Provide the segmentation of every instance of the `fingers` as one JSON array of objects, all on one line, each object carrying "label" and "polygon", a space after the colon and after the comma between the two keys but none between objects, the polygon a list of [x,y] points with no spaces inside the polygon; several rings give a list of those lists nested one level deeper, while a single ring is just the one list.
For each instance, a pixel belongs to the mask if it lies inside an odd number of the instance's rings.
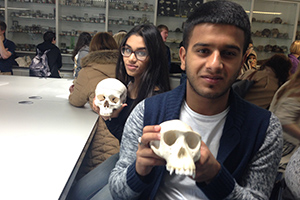
[{"label": "fingers", "polygon": [[[107,121],[105,120],[110,120],[112,118],[117,118],[122,110],[124,109],[122,108],[124,108],[128,105],[125,103],[118,109],[114,110],[112,114],[109,116],[102,116],[101,114],[101,116],[103,119],[103,120]],[[93,102],[93,110],[99,114],[100,115],[100,109],[95,103],[96,97],[94,97]]]},{"label": "fingers", "polygon": [[141,142],[144,144],[148,144],[151,142],[149,141],[156,140],[160,140],[161,136],[160,132],[161,128],[159,125],[155,125],[151,126],[145,126],[143,130],[143,135],[141,139]]},{"label": "fingers", "polygon": [[201,154],[200,160],[195,162],[196,170],[196,175],[194,179],[195,181],[200,182],[204,182],[208,183],[217,175],[221,168],[221,166],[220,164],[213,155],[205,143],[202,141],[200,150]]},{"label": "fingers", "polygon": [[96,95],[93,100],[93,110],[97,113],[99,114],[100,110],[101,109],[97,106],[96,106],[95,102],[96,98]]},{"label": "fingers", "polygon": [[110,117],[111,118],[117,118],[122,110],[128,105],[125,103],[123,104],[122,105],[119,109],[114,110]]},{"label": "fingers", "polygon": [[149,145],[150,141],[155,140],[160,140],[160,128],[159,124],[154,126],[145,126],[143,130],[143,135],[138,140],[139,146],[138,144],[138,149],[136,153],[137,157],[136,162],[136,170],[139,175],[144,176],[148,175],[151,171],[154,166],[163,165],[165,165],[165,160],[156,155],[152,150]]},{"label": "fingers", "polygon": [[72,93],[74,90],[74,85],[71,85],[69,88],[69,92]]}]

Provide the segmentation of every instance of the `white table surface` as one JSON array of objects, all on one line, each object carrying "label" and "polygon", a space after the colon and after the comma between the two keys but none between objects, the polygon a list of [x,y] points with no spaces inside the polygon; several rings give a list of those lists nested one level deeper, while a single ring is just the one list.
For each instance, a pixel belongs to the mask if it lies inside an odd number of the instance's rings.
[{"label": "white table surface", "polygon": [[[93,129],[98,117],[90,108],[88,104],[81,108],[77,108],[69,104],[68,99],[69,92],[68,88],[72,84],[72,80],[62,79],[42,78],[15,76],[0,76],[0,157],[1,161],[0,168],[0,199],[7,200],[54,200],[59,198]],[[33,102],[30,104],[20,104],[19,101],[28,101]],[[33,96],[41,97],[41,99],[29,99]]]}]

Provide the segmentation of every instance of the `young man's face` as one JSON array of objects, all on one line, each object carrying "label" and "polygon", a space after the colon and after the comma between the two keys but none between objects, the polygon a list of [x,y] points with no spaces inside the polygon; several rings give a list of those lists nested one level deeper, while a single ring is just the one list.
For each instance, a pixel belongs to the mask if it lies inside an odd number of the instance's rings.
[{"label": "young man's face", "polygon": [[168,36],[168,30],[164,29],[160,32],[160,33],[164,42],[165,42]]},{"label": "young man's face", "polygon": [[188,49],[180,48],[181,68],[186,71],[188,82],[188,89],[189,89],[198,95],[210,99],[215,99],[221,97],[229,92],[229,89],[239,73],[241,67],[244,60],[243,52],[244,38],[244,32],[240,29],[231,25],[226,25],[205,23],[197,25],[192,32],[189,42]]}]

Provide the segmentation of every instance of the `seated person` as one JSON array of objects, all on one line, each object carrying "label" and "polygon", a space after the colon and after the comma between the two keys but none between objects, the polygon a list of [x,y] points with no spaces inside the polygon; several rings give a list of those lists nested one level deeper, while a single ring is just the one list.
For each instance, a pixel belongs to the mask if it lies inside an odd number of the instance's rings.
[{"label": "seated person", "polygon": [[286,166],[290,159],[290,158],[300,145],[300,67],[291,77],[290,80],[280,87],[274,96],[269,109],[272,112],[278,117],[282,125],[283,129],[283,138],[284,140],[282,156],[279,167],[278,171],[284,173]]},{"label": "seated person", "polygon": [[248,70],[252,69],[256,69],[257,61],[257,55],[255,51],[254,52],[254,48],[252,40],[251,41],[249,44],[248,48],[246,52],[246,59],[241,69],[241,74],[245,73]]},{"label": "seated person", "polygon": [[15,50],[16,46],[15,46],[14,42],[10,41],[11,40],[6,39],[5,34],[7,26],[5,22],[1,21],[0,22],[0,75],[12,75],[13,73],[12,69],[13,65],[18,65],[16,61],[15,60]]},{"label": "seated person", "polygon": [[298,67],[300,55],[300,40],[296,40],[291,44],[290,49],[290,54],[288,54],[288,56],[290,59],[292,63],[291,75],[292,73],[293,75],[296,71]]},{"label": "seated person", "polygon": [[[167,67],[167,59],[165,55],[165,49],[163,46],[163,41],[155,25],[145,24],[133,27],[124,38],[121,43],[121,47],[118,56],[118,61],[116,65],[116,78],[127,86],[127,98],[125,103],[121,109],[115,111],[111,117],[111,120],[106,120],[105,122],[109,130],[114,137],[121,141],[124,126],[127,119],[134,107],[142,100],[148,97],[170,90],[169,75]],[[96,192],[100,191],[97,195],[97,199],[108,199],[101,194],[108,192],[108,187],[104,187],[108,182],[108,178],[112,169],[119,157],[119,148],[115,149],[116,153],[108,158],[102,163],[79,180],[71,189],[68,199],[73,200],[88,199],[92,197]],[[105,145],[99,146],[98,149],[102,149]],[[156,41],[155,43],[151,41]]]},{"label": "seated person", "polygon": [[251,69],[247,71],[236,79],[241,80],[247,79],[255,81],[254,85],[248,90],[244,98],[246,100],[256,105],[265,109],[268,109],[274,95],[278,88],[289,79],[289,72],[291,68],[291,62],[288,57],[283,54],[276,54],[270,58],[258,69]]},{"label": "seated person", "polygon": [[[56,44],[56,37],[54,32],[52,31],[47,31],[43,36],[44,42],[37,45],[37,49],[39,49],[40,50],[42,54],[46,51],[50,49],[50,51],[46,54],[48,59],[48,63],[50,70],[51,74],[50,77],[57,78],[61,78],[60,75],[60,71],[59,71],[62,66],[62,58],[60,50],[55,44]],[[39,51],[35,52],[38,53],[38,52]]]},{"label": "seated person", "polygon": [[89,51],[89,46],[92,36],[87,32],[82,32],[79,36],[79,37],[76,44],[73,52],[72,53],[72,59],[74,62],[74,69],[73,74],[74,78],[77,78],[78,74],[82,67],[81,66],[81,59],[87,55]]},{"label": "seated person", "polygon": [[[120,157],[109,178],[109,188],[113,199],[245,199],[268,199],[274,183],[282,148],[282,130],[279,120],[271,112],[256,106],[242,99],[230,88],[240,71],[251,34],[249,18],[244,9],[239,5],[230,1],[210,1],[201,5],[190,15],[185,24],[183,36],[183,45],[180,49],[181,68],[186,71],[187,80],[175,89],[143,100],[134,108],[127,120],[124,128],[120,150]],[[195,161],[195,177],[174,174],[170,175],[166,168],[166,160],[156,155],[150,147],[150,141],[161,139],[159,123],[173,119],[179,119],[186,123],[195,131],[202,135],[201,152],[200,160]]]},{"label": "seated person", "polygon": [[[119,53],[117,44],[111,35],[106,32],[97,32],[92,39],[89,46],[89,52],[81,61],[81,65],[82,69],[79,71],[77,79],[75,79],[74,84],[70,88],[69,101],[71,105],[78,107],[82,107],[88,102],[93,109],[93,100],[95,96],[95,90],[98,83],[105,78],[115,78],[115,71]],[[83,176],[105,160],[112,155],[116,154],[119,150],[119,141],[110,133],[101,117],[98,117],[97,129],[77,176],[77,180]]]},{"label": "seated person", "polygon": [[[161,35],[164,42],[166,42],[168,36],[169,30],[167,26],[162,24],[160,25],[157,26],[157,27]],[[169,72],[171,71],[171,52],[169,46],[168,46],[165,44],[167,55],[168,60],[168,64]]]}]

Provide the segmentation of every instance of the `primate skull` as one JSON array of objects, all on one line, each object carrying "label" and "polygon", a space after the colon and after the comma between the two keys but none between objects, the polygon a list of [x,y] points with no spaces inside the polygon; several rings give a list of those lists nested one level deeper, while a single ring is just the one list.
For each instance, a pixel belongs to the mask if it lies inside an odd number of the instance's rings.
[{"label": "primate skull", "polygon": [[160,141],[151,141],[150,146],[154,153],[161,157],[165,159],[167,163],[166,166],[167,169],[170,173],[170,175],[175,171],[176,174],[187,175],[195,177],[196,170],[194,162],[200,159],[201,137],[199,133],[193,131],[188,125],[183,122],[179,120],[169,120],[171,121],[166,121],[160,124],[161,128],[161,137]]},{"label": "primate skull", "polygon": [[112,112],[116,109],[120,108],[122,105],[126,100],[127,93],[127,89],[124,84],[120,81],[114,78],[106,78],[98,83],[95,92],[95,105],[99,107],[100,109],[100,113],[98,113],[102,116],[111,116]]}]

